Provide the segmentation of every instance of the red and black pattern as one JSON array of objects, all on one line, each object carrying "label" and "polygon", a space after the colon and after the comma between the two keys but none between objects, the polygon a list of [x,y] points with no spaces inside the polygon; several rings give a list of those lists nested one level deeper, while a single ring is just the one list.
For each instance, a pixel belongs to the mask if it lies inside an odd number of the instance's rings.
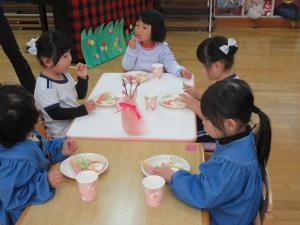
[{"label": "red and black pattern", "polygon": [[103,23],[107,23],[111,21],[115,21],[122,18],[124,19],[124,26],[128,29],[131,24],[133,25],[135,24],[136,16],[142,11],[147,8],[153,8],[153,0],[68,0],[69,18],[71,23],[73,47],[74,47],[75,53],[79,60],[83,60],[83,56],[81,50],[81,33],[83,29],[87,29],[91,27],[95,28]]}]

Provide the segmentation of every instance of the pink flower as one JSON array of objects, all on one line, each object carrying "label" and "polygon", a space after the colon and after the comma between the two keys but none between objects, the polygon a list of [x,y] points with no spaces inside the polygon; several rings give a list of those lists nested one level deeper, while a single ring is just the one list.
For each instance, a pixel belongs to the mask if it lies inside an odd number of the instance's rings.
[{"label": "pink flower", "polygon": [[94,45],[94,40],[90,39],[88,39],[87,42],[88,45]]}]

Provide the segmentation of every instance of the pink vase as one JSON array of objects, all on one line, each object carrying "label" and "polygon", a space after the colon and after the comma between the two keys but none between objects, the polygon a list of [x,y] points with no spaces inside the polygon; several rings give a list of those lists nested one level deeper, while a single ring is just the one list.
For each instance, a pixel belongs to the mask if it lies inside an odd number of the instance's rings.
[{"label": "pink vase", "polygon": [[129,134],[130,135],[141,135],[145,133],[145,123],[141,113],[138,108],[136,102],[127,99],[123,99],[125,100],[119,103],[121,108],[122,108],[121,113],[122,124],[125,132]]}]

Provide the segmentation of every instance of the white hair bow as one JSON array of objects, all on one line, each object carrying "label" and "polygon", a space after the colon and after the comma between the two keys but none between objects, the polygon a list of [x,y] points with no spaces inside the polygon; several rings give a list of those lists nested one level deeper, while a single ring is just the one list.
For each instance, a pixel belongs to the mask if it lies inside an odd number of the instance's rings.
[{"label": "white hair bow", "polygon": [[231,38],[228,39],[228,43],[227,45],[223,45],[219,47],[220,50],[226,55],[227,55],[229,51],[229,47],[231,46],[235,46],[238,47],[237,42],[235,39]]}]

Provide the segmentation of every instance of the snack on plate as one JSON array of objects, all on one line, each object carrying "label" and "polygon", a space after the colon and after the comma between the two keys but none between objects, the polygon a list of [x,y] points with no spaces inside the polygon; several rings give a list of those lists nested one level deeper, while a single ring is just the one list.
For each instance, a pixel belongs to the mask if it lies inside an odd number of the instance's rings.
[{"label": "snack on plate", "polygon": [[116,101],[115,97],[109,92],[104,92],[102,93],[95,98],[95,102],[97,105],[104,106],[110,106],[115,105]]},{"label": "snack on plate", "polygon": [[88,166],[89,171],[90,170],[92,170],[98,173],[99,174],[101,173],[104,167],[104,163],[96,162],[92,163]]},{"label": "snack on plate", "polygon": [[146,160],[140,161],[140,163],[143,167],[146,164],[148,164],[154,167],[160,167],[165,166],[171,168],[169,169],[178,170],[182,170],[185,168],[179,165],[177,165],[177,163],[170,159],[169,161],[156,163],[151,163]]},{"label": "snack on plate", "polygon": [[131,78],[133,82],[143,82],[149,79],[150,77],[150,76],[147,72],[141,71],[130,71],[132,72],[128,72],[123,75],[123,79],[124,79],[128,82],[129,82]]},{"label": "snack on plate", "polygon": [[159,164],[154,166],[156,167],[160,167],[165,166],[170,168],[171,169],[180,170],[184,169],[183,167],[178,165],[173,161],[169,160],[171,161],[166,162],[162,162]]},{"label": "snack on plate", "polygon": [[75,173],[76,174],[84,170],[92,170],[100,174],[105,166],[105,162],[102,162],[98,160],[93,160],[82,158],[77,158],[79,159],[72,160],[71,163],[72,168]]},{"label": "snack on plate", "polygon": [[170,108],[182,108],[186,107],[186,104],[184,103],[183,98],[179,95],[166,95],[168,96],[163,97],[160,102],[163,106]]}]

